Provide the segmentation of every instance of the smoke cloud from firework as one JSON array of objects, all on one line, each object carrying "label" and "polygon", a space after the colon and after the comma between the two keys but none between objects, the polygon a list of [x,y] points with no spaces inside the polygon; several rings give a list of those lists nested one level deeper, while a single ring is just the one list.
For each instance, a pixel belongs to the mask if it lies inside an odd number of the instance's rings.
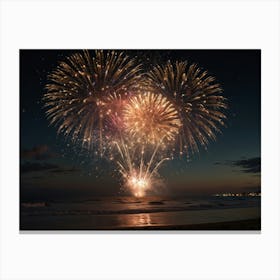
[{"label": "smoke cloud from firework", "polygon": [[47,117],[52,125],[56,126],[59,133],[70,139],[74,143],[90,150],[95,149],[101,157],[107,156],[117,167],[124,180],[123,184],[134,196],[141,197],[153,191],[156,182],[160,180],[159,169],[164,162],[171,159],[174,153],[187,154],[198,152],[200,145],[206,148],[210,139],[215,140],[216,134],[224,124],[225,115],[223,111],[227,108],[220,85],[216,83],[214,78],[194,64],[189,65],[185,62],[177,62],[173,64],[169,61],[166,65],[156,65],[149,73],[144,72],[142,66],[135,57],[130,57],[121,52],[97,50],[93,56],[87,51],[74,54],[58,64],[57,68],[49,75],[49,79],[43,99],[45,103]]}]

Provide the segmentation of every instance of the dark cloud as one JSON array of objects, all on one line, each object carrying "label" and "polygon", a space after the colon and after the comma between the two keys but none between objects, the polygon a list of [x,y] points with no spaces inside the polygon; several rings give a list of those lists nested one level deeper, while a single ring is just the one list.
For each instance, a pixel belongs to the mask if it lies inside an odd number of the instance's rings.
[{"label": "dark cloud", "polygon": [[[241,159],[232,161],[233,160],[229,160],[222,162],[215,162],[212,164],[217,165],[222,165],[241,168],[241,172],[242,171],[246,173],[260,173],[261,171],[261,159],[262,158],[258,157],[247,159],[245,157],[241,157]],[[231,170],[234,172],[239,172],[236,170]],[[258,175],[260,174],[256,174],[254,175]]]},{"label": "dark cloud", "polygon": [[[26,162],[22,164],[21,165],[21,173],[28,173],[33,172],[46,171],[49,173],[64,174],[68,174],[80,172],[81,170],[77,168],[72,167],[72,168],[60,166],[58,165],[45,162]],[[42,178],[42,176],[34,176],[31,178],[36,179]]]},{"label": "dark cloud", "polygon": [[21,164],[20,171],[21,169],[21,173],[26,173],[42,171],[50,170],[54,169],[59,168],[59,166],[54,164],[46,163],[30,162],[26,162],[23,164]]},{"label": "dark cloud", "polygon": [[42,176],[35,176],[31,177],[31,179],[41,179],[45,177]]},{"label": "dark cloud", "polygon": [[63,168],[62,167],[55,169],[49,171],[52,173],[59,173],[66,174],[80,172],[81,170],[77,168]]},{"label": "dark cloud", "polygon": [[254,157],[256,158],[244,159],[239,160],[235,161],[232,161],[232,166],[236,166],[242,168],[242,171],[246,173],[259,173],[261,170],[261,158],[259,157]]},{"label": "dark cloud", "polygon": [[39,145],[37,146],[36,146],[31,149],[23,149],[21,152],[21,157],[22,159],[39,160],[45,160],[51,158],[57,157],[59,155],[56,153],[54,153],[48,145]]}]

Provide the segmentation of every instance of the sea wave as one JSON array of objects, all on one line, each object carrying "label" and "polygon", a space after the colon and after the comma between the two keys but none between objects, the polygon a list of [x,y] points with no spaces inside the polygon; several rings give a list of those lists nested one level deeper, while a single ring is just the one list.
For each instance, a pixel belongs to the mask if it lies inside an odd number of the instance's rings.
[{"label": "sea wave", "polygon": [[[45,216],[43,215],[50,216],[48,215],[54,216],[77,215],[112,215],[131,214],[152,213],[167,212],[186,211],[201,210],[227,208],[232,208],[234,207],[229,205],[225,206],[221,206],[217,204],[207,204],[203,203],[203,204],[188,205],[184,204],[183,206],[174,206],[170,207],[160,204],[151,204],[156,206],[160,205],[161,207],[147,207],[120,209],[55,209],[55,207],[31,207],[22,209],[21,214],[24,215]],[[240,205],[236,205],[236,207],[240,207]]]}]

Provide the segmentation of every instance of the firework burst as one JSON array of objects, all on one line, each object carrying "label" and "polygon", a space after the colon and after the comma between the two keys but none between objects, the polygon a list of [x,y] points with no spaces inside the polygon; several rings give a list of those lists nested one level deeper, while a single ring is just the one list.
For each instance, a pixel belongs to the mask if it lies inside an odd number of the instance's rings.
[{"label": "firework burst", "polygon": [[222,95],[222,89],[220,85],[216,83],[215,78],[209,75],[207,71],[203,71],[195,64],[188,65],[186,62],[177,62],[173,64],[169,62],[164,66],[157,65],[147,74],[146,81],[146,87],[153,91],[163,95],[171,102],[173,103],[179,113],[182,125],[179,134],[180,155],[184,152],[198,152],[200,144],[206,148],[210,138],[216,140],[215,134],[220,131],[219,126],[223,126],[226,117],[222,110],[228,108]]},{"label": "firework burst", "polygon": [[101,157],[106,152],[110,160],[116,164],[126,187],[134,196],[141,197],[150,192],[160,180],[158,170],[165,161],[171,159],[178,143],[180,154],[197,152],[200,144],[206,148],[210,139],[215,140],[219,127],[224,125],[225,114],[222,112],[227,108],[226,100],[223,96],[221,87],[214,78],[194,64],[189,65],[185,62],[168,63],[164,66],[156,65],[149,73],[143,74],[140,64],[136,62],[136,58],[131,58],[119,52],[97,50],[94,57],[87,51],[71,55],[64,62],[60,62],[56,69],[50,74],[44,97],[47,116],[51,124],[58,126],[58,132],[70,138],[74,143],[80,142],[83,147],[91,148],[98,147]]},{"label": "firework burst", "polygon": [[126,129],[129,134],[137,143],[148,144],[164,143],[174,141],[179,131],[181,124],[178,113],[176,109],[171,102],[169,102],[167,98],[161,94],[157,94],[153,92],[147,92],[135,95],[130,97],[124,109],[123,117]]},{"label": "firework burst", "polygon": [[49,75],[49,82],[46,86],[47,92],[43,97],[47,111],[46,113],[50,123],[58,126],[58,132],[70,137],[74,142],[81,141],[83,146],[90,148],[94,147],[95,143],[99,141],[101,149],[106,128],[103,121],[110,112],[110,104],[114,101],[117,96],[122,96],[131,89],[138,86],[138,82],[141,76],[141,65],[137,64],[135,59],[118,52],[97,50],[93,58],[87,50],[82,53],[75,53],[59,64],[57,68]]}]

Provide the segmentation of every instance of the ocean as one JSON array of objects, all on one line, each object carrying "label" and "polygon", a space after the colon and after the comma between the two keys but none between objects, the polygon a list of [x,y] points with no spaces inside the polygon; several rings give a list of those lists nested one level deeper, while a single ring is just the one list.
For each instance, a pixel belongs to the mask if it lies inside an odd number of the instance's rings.
[{"label": "ocean", "polygon": [[23,202],[20,206],[20,230],[97,230],[136,229],[174,229],[189,225],[196,225],[248,220],[255,219],[260,219],[260,197],[216,197],[211,196],[205,197],[182,198],[154,197],[137,198],[131,197],[103,197],[84,200],[40,202]]}]

